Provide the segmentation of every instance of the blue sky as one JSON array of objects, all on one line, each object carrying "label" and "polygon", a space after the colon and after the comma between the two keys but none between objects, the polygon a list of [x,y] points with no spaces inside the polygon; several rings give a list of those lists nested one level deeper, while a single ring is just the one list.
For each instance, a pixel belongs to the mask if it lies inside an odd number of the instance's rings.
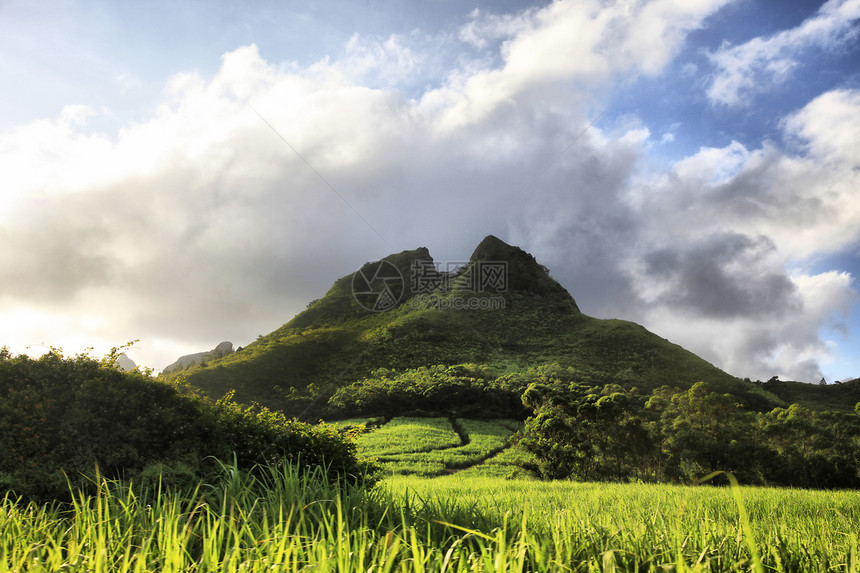
[{"label": "blue sky", "polygon": [[426,245],[438,262],[462,261],[488,232],[532,252],[573,295],[587,315],[631,319],[741,377],[832,381],[860,376],[860,286],[860,0],[553,1],[384,1],[131,3],[67,1],[36,3],[11,1],[0,6],[0,164],[0,344],[33,353],[53,344],[75,352],[92,345],[98,352],[137,338],[133,359],[158,370],[181,354],[209,348],[226,339],[240,346],[281,325],[345,273],[392,252]]}]

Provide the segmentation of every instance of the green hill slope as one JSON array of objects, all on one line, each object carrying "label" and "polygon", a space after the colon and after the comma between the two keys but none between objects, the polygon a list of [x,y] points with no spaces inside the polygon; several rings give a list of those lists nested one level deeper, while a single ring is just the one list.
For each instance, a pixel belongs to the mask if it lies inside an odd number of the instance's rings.
[{"label": "green hill slope", "polygon": [[595,319],[582,314],[570,294],[529,254],[490,235],[477,247],[468,264],[455,273],[438,273],[426,248],[394,254],[337,280],[325,296],[281,327],[232,355],[170,376],[180,375],[209,395],[219,396],[232,389],[238,402],[255,402],[296,415],[316,416],[335,389],[368,376],[378,368],[401,370],[431,365],[482,364],[500,376],[545,363],[574,368],[584,379],[600,383],[615,382],[647,389],[664,385],[688,387],[697,381],[707,381],[717,388],[752,396],[750,405],[764,407],[783,403],[759,386],[742,382],[686,350],[628,321]]},{"label": "green hill slope", "polygon": [[855,404],[860,403],[860,378],[843,383],[823,385],[818,385],[799,382],[774,380],[763,383],[762,388],[789,404],[795,403],[802,404],[809,409],[821,411],[826,410],[833,410],[852,411]]}]

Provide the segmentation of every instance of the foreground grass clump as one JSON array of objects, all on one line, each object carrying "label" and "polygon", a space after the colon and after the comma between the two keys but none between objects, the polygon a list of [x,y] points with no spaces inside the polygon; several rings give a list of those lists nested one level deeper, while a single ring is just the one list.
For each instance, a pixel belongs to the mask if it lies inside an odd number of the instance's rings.
[{"label": "foreground grass clump", "polygon": [[[764,489],[533,482],[452,476],[433,479],[393,478],[371,489],[360,483],[330,482],[321,468],[301,468],[288,462],[244,471],[232,464],[223,464],[219,480],[184,491],[149,488],[137,492],[116,481],[101,479],[94,494],[77,491],[70,506],[18,503],[8,495],[0,500],[0,573],[11,571],[163,571],[181,572],[406,571],[860,571],[856,525],[860,517],[857,493]],[[740,506],[732,492],[740,493]]]},{"label": "foreground grass clump", "polygon": [[76,491],[71,503],[46,506],[17,502],[8,494],[0,502],[0,571],[271,571],[273,567],[295,570],[310,564],[326,564],[346,548],[364,553],[372,539],[366,526],[370,508],[380,506],[362,483],[330,481],[322,467],[304,468],[286,461],[245,472],[234,464],[222,464],[218,481],[185,491],[165,490],[158,486],[138,490],[116,480],[99,479],[95,493]]}]

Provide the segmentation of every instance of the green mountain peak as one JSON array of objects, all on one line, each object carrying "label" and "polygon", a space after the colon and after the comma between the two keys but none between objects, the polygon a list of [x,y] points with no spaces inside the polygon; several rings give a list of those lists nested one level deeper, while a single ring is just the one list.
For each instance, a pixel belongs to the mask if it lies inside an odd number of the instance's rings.
[{"label": "green mountain peak", "polygon": [[[491,376],[502,377],[545,366],[569,369],[583,382],[622,384],[647,389],[667,384],[686,388],[701,380],[727,389],[743,383],[686,350],[628,321],[594,319],[581,313],[572,297],[532,255],[491,235],[481,241],[466,264],[450,273],[439,270],[427,247],[403,251],[363,265],[356,271],[337,280],[326,294],[281,327],[231,355],[168,376],[184,376],[190,384],[215,397],[235,389],[235,399],[309,417],[324,412],[328,397],[336,390],[372,375],[380,369],[402,373],[415,368],[477,365]],[[761,399],[772,403],[773,395]]]},{"label": "green mountain peak", "polygon": [[528,254],[518,247],[512,246],[493,235],[487,235],[478,245],[470,257],[470,261],[483,260],[506,260],[521,253]]},{"label": "green mountain peak", "polygon": [[535,257],[518,247],[510,245],[492,235],[488,235],[479,244],[470,257],[470,264],[482,266],[486,269],[491,269],[494,263],[504,263],[507,289],[516,292],[545,296],[558,296],[570,301],[574,310],[579,310],[569,292],[556,281],[550,277],[549,270],[538,262]]}]

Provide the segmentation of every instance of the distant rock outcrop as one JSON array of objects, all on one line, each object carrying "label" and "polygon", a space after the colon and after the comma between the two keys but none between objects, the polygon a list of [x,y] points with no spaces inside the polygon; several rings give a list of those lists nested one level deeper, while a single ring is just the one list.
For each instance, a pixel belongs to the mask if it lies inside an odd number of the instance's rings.
[{"label": "distant rock outcrop", "polygon": [[115,363],[120,370],[127,372],[135,370],[137,367],[136,363],[131,359],[124,353],[122,353],[116,357]]},{"label": "distant rock outcrop", "polygon": [[187,368],[192,365],[213,359],[222,357],[234,353],[233,342],[225,341],[218,344],[213,350],[186,355],[182,356],[177,360],[163,369],[162,372],[167,373],[173,372]]}]

